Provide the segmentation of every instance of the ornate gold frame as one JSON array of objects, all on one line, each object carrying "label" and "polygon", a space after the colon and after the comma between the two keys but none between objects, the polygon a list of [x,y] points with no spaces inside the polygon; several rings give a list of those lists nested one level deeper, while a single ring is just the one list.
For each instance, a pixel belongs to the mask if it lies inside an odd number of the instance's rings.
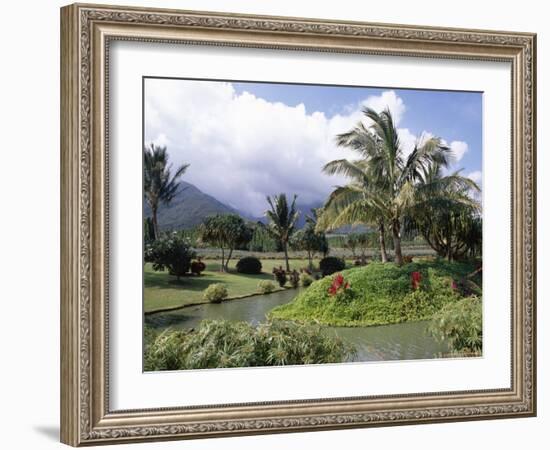
[{"label": "ornate gold frame", "polygon": [[[75,4],[61,9],[61,421],[61,441],[74,446],[152,440],[207,437],[480,419],[532,416],[536,413],[535,291],[536,261],[535,131],[536,38],[535,34],[393,25],[306,19]],[[510,389],[461,392],[415,394],[380,397],[301,401],[155,410],[111,411],[108,404],[107,255],[108,198],[106,194],[108,153],[107,142],[108,125],[106,68],[110,41],[117,39],[317,51],[507,61],[512,67],[512,319],[512,384]]]}]

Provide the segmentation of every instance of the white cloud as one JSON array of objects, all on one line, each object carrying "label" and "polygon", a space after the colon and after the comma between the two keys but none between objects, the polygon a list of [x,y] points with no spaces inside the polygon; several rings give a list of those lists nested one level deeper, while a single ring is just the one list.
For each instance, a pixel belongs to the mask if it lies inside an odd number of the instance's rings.
[{"label": "white cloud", "polygon": [[466,142],[462,141],[452,141],[449,146],[453,155],[454,161],[456,163],[458,163],[463,157],[468,150],[468,145]]},{"label": "white cloud", "polygon": [[[168,146],[168,151],[174,164],[191,163],[183,179],[223,202],[253,215],[262,215],[266,207],[265,195],[282,192],[299,194],[299,203],[306,204],[324,201],[334,185],[344,183],[345,179],[323,174],[320,169],[330,160],[357,157],[348,150],[335,147],[334,135],[350,130],[363,117],[361,106],[368,106],[378,111],[389,107],[397,126],[406,110],[404,102],[394,91],[385,91],[379,96],[372,96],[339,114],[329,117],[322,112],[307,113],[303,104],[288,106],[282,103],[266,101],[247,92],[238,95],[230,83],[150,79],[146,82],[145,113],[145,141]],[[406,156],[412,151],[417,138],[408,128],[397,128]]]},{"label": "white cloud", "polygon": [[475,182],[475,183],[480,184],[482,181],[482,172],[480,171],[474,171],[466,175],[469,178]]}]

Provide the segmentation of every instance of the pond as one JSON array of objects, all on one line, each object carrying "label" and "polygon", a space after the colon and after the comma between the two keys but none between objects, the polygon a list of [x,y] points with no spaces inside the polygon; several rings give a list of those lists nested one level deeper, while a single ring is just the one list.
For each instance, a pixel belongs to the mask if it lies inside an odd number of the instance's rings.
[{"label": "pond", "polygon": [[[354,361],[375,361],[390,360],[431,359],[448,350],[446,344],[437,341],[426,332],[427,322],[409,322],[400,324],[366,327],[324,327],[328,333],[332,333],[355,345],[357,352]],[[197,327],[200,321],[206,319],[221,319],[237,321],[246,321],[253,324],[265,321],[267,313],[275,307],[290,302],[299,292],[291,288],[266,295],[260,295],[238,300],[227,301],[219,304],[208,304],[186,307],[176,310],[145,315],[145,323],[159,331],[169,327],[173,329],[185,329]]]}]

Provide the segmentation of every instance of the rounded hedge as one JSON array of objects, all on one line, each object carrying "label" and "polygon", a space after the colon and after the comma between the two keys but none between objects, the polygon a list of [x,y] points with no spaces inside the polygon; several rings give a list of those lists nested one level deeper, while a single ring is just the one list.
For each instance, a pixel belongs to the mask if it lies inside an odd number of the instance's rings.
[{"label": "rounded hedge", "polygon": [[206,300],[213,303],[219,303],[228,297],[228,292],[226,286],[222,283],[215,283],[210,285],[204,290],[203,297]]},{"label": "rounded hedge", "polygon": [[323,276],[331,275],[337,272],[345,269],[345,262],[342,258],[332,257],[328,256],[320,260],[319,266]]},{"label": "rounded hedge", "polygon": [[262,274],[262,266],[261,262],[258,258],[251,256],[241,258],[236,265],[237,272],[247,274]]}]

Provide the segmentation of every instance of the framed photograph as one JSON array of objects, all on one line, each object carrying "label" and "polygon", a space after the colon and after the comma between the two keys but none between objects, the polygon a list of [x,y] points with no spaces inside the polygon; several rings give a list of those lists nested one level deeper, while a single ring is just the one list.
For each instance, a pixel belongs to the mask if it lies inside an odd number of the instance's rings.
[{"label": "framed photograph", "polygon": [[61,8],[61,206],[62,243],[61,252],[61,441],[74,446],[99,444],[529,416],[536,415],[535,283],[536,35],[529,33],[458,29],[77,4]]}]

